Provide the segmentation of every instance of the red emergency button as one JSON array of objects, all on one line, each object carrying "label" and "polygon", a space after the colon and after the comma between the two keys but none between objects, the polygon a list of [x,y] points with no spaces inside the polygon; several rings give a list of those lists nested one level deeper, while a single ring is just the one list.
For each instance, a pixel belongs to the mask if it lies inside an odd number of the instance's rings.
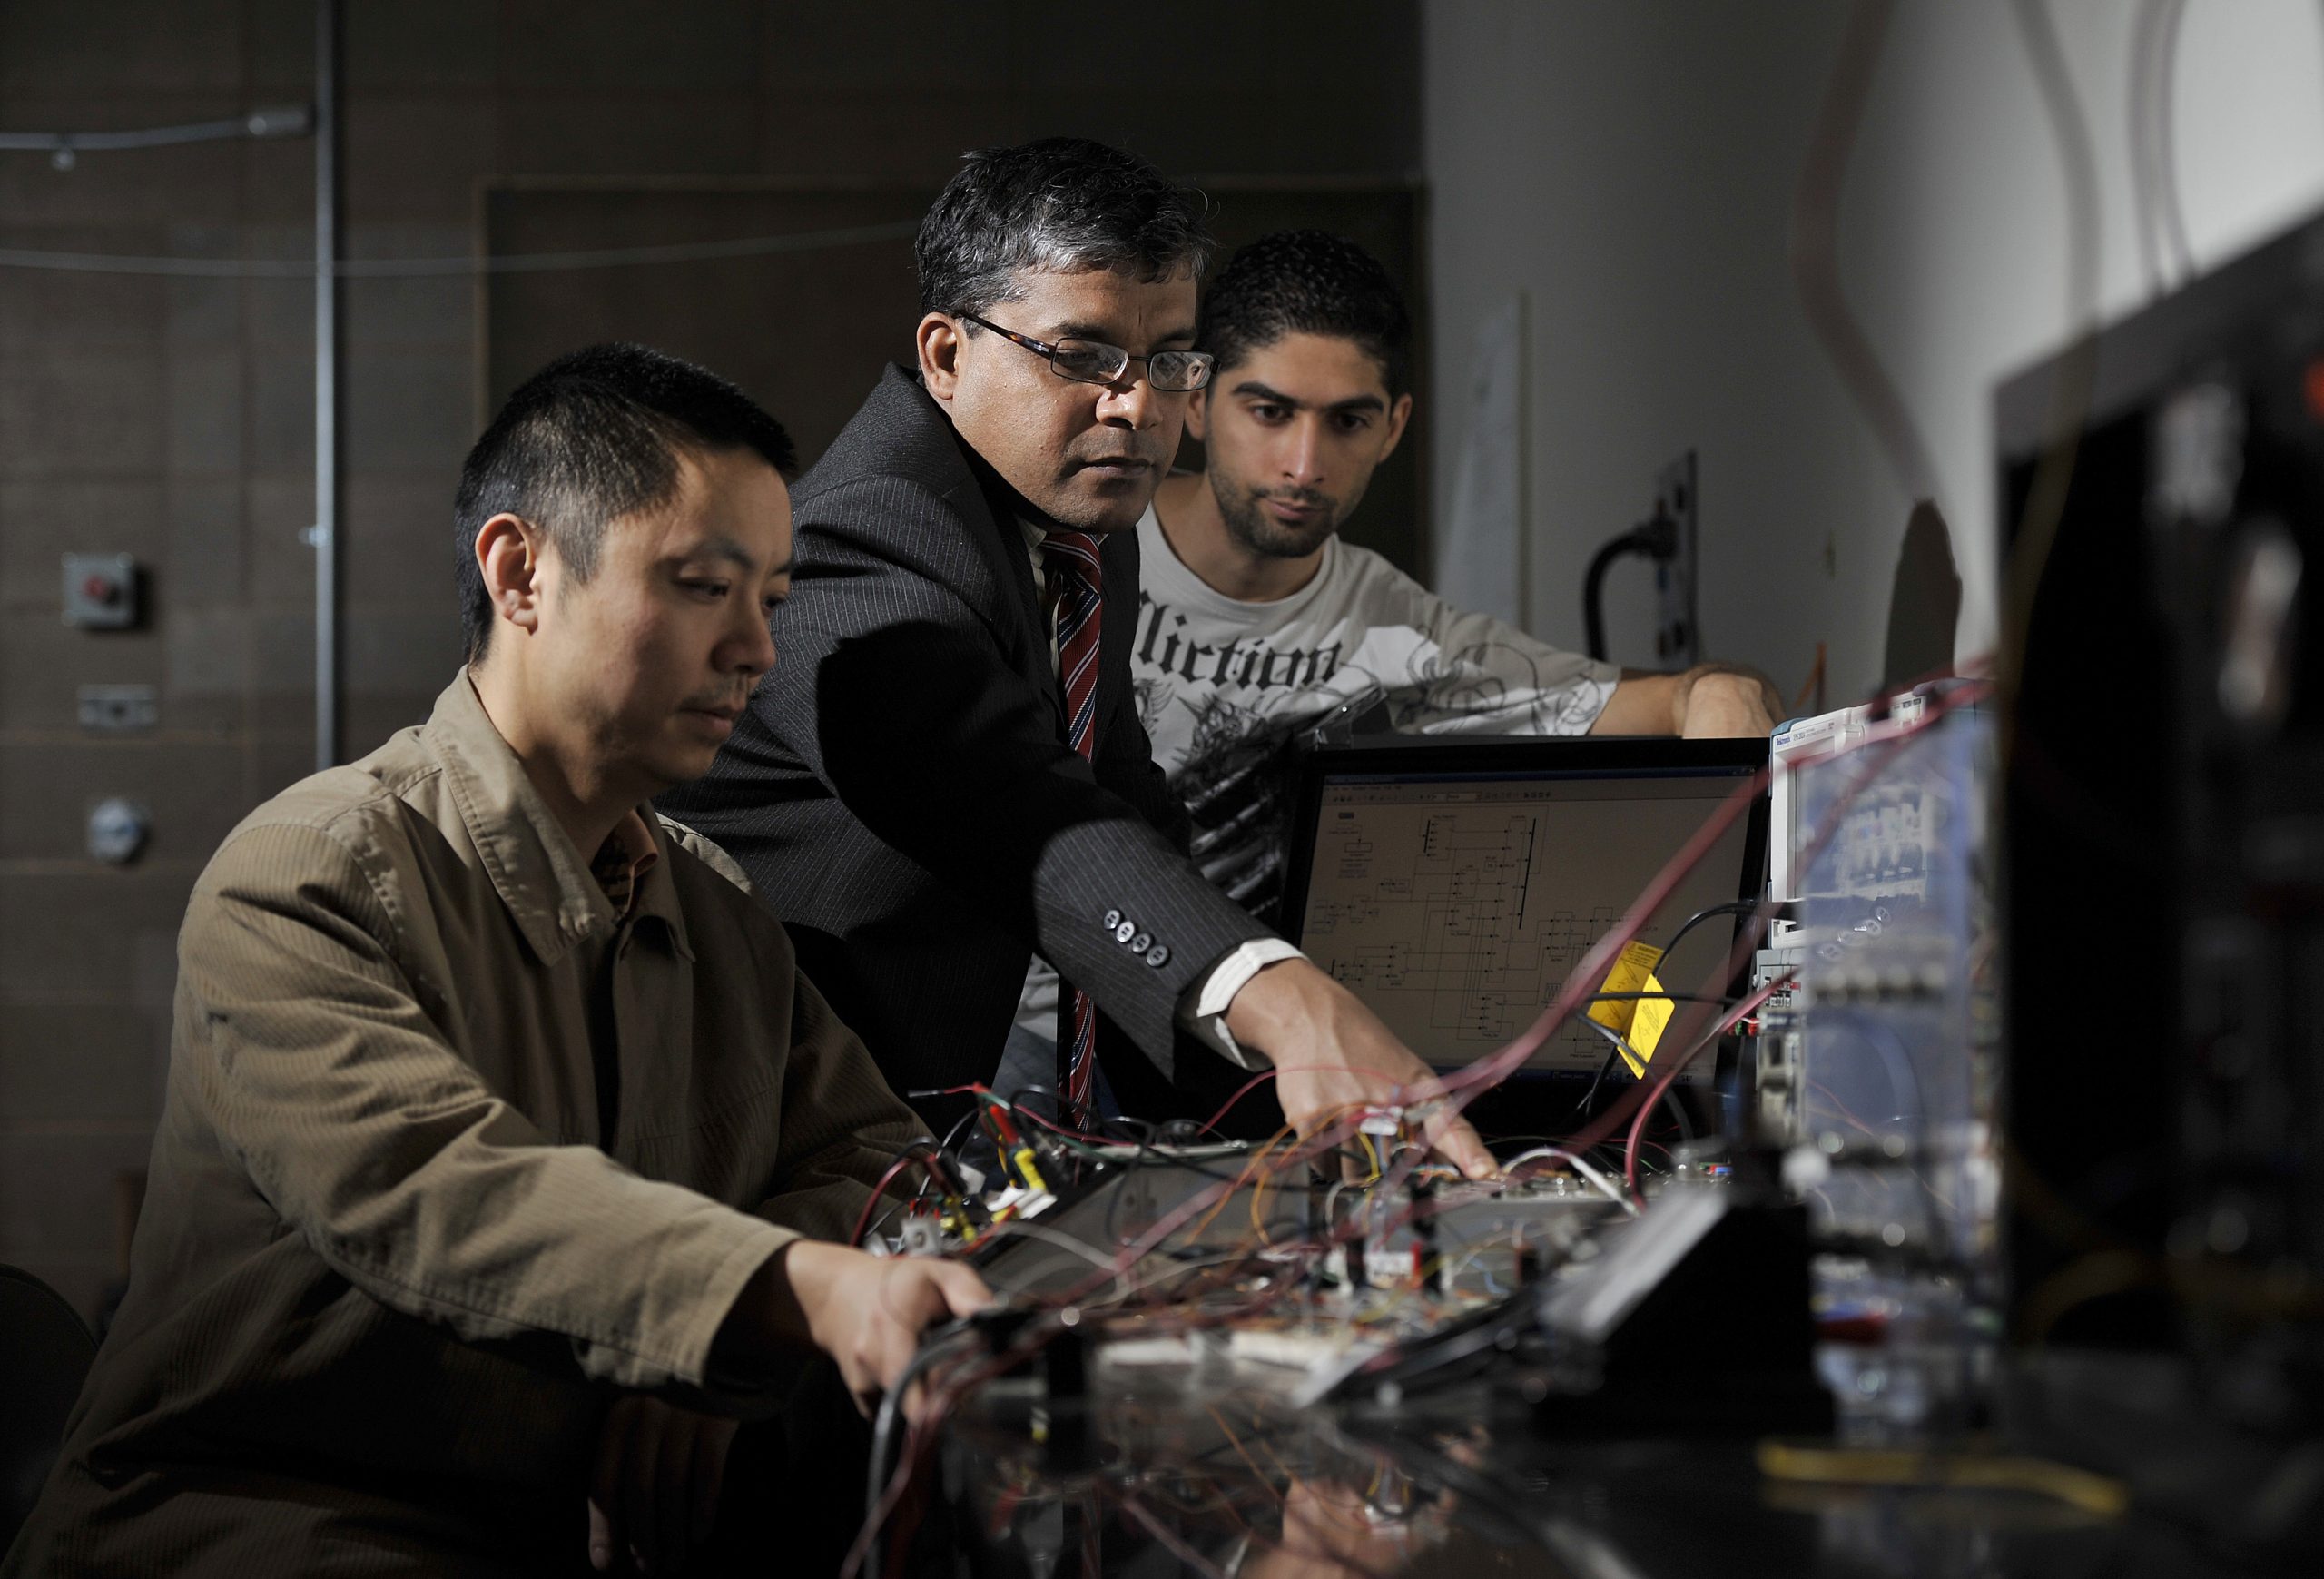
[{"label": "red emergency button", "polygon": [[118,601],[121,590],[119,582],[114,578],[93,573],[84,578],[81,590],[84,599],[97,604],[109,605]]}]

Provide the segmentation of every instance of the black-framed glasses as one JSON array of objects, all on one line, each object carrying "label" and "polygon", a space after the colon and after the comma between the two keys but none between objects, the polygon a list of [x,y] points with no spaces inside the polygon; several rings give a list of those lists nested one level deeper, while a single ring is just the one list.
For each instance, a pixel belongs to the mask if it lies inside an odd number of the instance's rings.
[{"label": "black-framed glasses", "polygon": [[1046,359],[1059,376],[1076,381],[1107,385],[1118,383],[1132,361],[1146,362],[1147,381],[1157,393],[1187,393],[1206,388],[1211,377],[1215,358],[1204,351],[1171,350],[1137,357],[1117,346],[1073,337],[1049,343],[1007,329],[974,313],[961,312],[959,316]]}]

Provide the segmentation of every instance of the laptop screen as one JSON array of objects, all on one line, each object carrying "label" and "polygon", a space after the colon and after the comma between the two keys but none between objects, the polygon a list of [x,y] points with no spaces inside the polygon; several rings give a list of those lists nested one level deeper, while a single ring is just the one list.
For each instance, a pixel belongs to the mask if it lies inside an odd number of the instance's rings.
[{"label": "laptop screen", "polygon": [[[1653,878],[1724,800],[1767,762],[1765,740],[1498,739],[1449,745],[1425,740],[1319,750],[1304,762],[1291,834],[1285,913],[1288,935],[1433,1066],[1452,1070],[1500,1048],[1531,1024],[1587,950],[1615,925]],[[1765,797],[1679,885],[1639,935],[1659,947],[1697,911],[1761,895],[1765,881]],[[1723,991],[1713,980],[1735,938],[1734,921],[1725,916],[1695,927],[1656,971],[1664,991]],[[1608,1057],[1610,1043],[1589,1029],[1569,1025],[1527,1062],[1529,1071],[1592,1073]],[[1709,1079],[1713,1061],[1702,1057],[1688,1078]]]}]

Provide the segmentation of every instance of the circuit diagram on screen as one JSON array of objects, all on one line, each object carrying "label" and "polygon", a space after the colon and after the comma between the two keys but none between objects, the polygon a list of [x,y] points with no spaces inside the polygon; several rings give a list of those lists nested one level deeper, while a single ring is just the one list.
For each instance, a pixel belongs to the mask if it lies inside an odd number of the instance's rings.
[{"label": "circuit diagram on screen", "polygon": [[[1726,781],[1643,776],[1604,781],[1392,780],[1334,787],[1316,812],[1298,942],[1312,961],[1347,987],[1424,1060],[1441,1068],[1460,1067],[1502,1047],[1531,1026],[1585,955],[1619,925],[1649,882],[1700,828],[1711,807],[1732,792]],[[1646,940],[1666,940],[1686,916],[1737,899],[1746,834],[1739,819],[1674,883],[1639,931]],[[1658,972],[1669,988],[1695,992],[1716,982],[1733,929],[1699,926]],[[1577,1018],[1526,1059],[1527,1068],[1590,1073],[1606,1062],[1610,1044]]]},{"label": "circuit diagram on screen", "polygon": [[1305,937],[1336,979],[1367,1001],[1386,993],[1423,995],[1432,1032],[1480,1051],[1504,1042],[1531,1022],[1587,949],[1620,920],[1618,908],[1576,911],[1536,899],[1535,878],[1551,850],[1541,815],[1493,807],[1431,811],[1421,820],[1417,838],[1381,842],[1361,820],[1325,832],[1316,849],[1319,868],[1328,867],[1327,893],[1308,909]]}]

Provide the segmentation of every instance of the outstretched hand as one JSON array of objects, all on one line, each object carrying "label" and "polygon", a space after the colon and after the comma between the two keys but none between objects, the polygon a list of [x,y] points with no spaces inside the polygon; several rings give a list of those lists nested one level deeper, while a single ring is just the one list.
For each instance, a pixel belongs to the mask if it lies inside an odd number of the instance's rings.
[{"label": "outstretched hand", "polygon": [[1419,1123],[1432,1152],[1472,1179],[1494,1177],[1498,1166],[1472,1127],[1443,1102],[1443,1088],[1432,1071],[1352,993],[1309,961],[1292,958],[1264,967],[1239,991],[1226,1012],[1227,1028],[1239,1042],[1265,1051],[1277,1069],[1277,1094],[1286,1118],[1305,1137],[1327,1127],[1354,1106],[1403,1106]]}]

